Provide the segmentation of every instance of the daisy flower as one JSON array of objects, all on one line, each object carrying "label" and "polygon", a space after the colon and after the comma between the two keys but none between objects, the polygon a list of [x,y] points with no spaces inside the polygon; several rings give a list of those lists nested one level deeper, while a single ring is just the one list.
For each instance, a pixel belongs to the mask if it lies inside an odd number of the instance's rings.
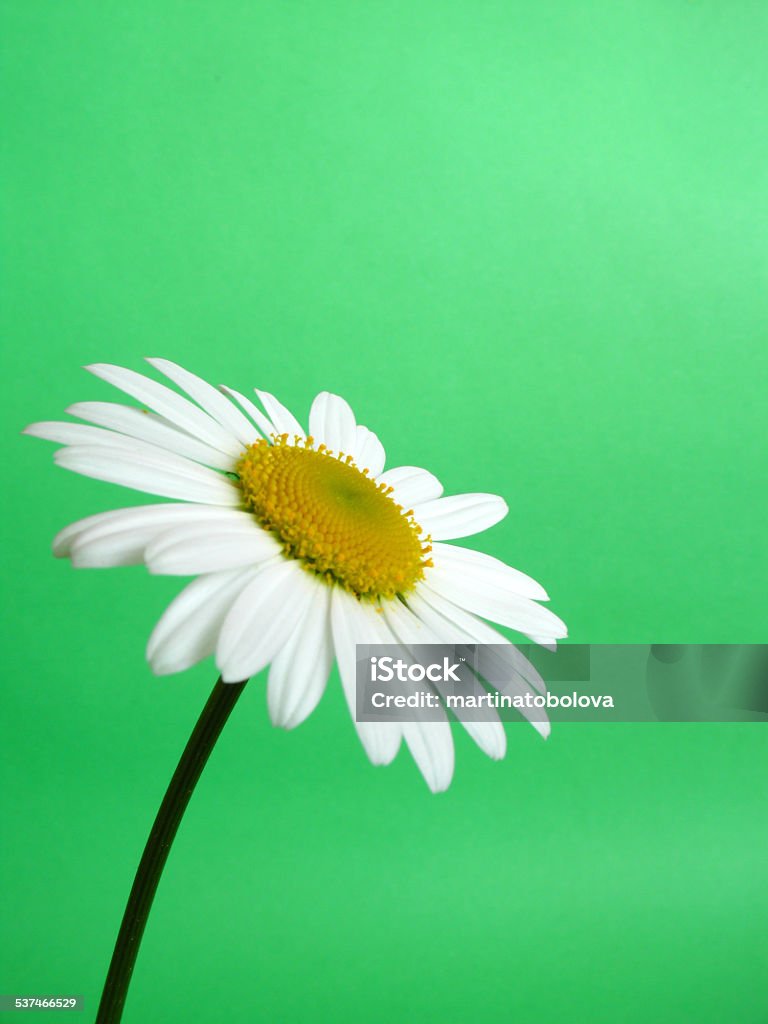
[{"label": "daisy flower", "polygon": [[[75,403],[66,412],[83,422],[37,422],[24,432],[63,445],[53,457],[65,469],[171,500],[101,513],[67,526],[54,538],[53,552],[78,567],[111,567],[144,564],[151,573],[195,577],[170,604],[150,636],[146,655],[155,674],[177,673],[214,654],[223,682],[240,682],[268,667],[267,702],[273,724],[290,729],[302,722],[319,703],[335,660],[352,718],[367,755],[375,765],[391,763],[404,739],[431,790],[445,790],[453,777],[454,749],[448,717],[436,722],[355,722],[356,644],[510,643],[487,619],[549,646],[567,633],[564,623],[543,605],[548,594],[532,578],[486,554],[451,543],[488,529],[507,515],[507,504],[497,495],[476,493],[443,496],[443,485],[428,470],[408,465],[385,469],[385,450],[377,435],[358,422],[345,399],[325,391],[317,395],[309,411],[308,430],[271,393],[256,390],[259,405],[231,388],[216,388],[173,362],[157,358],[148,360],[176,389],[118,365],[96,364],[86,368],[139,403],[140,407],[99,401]],[[463,723],[481,749],[495,760],[505,756],[506,735],[500,720]],[[518,651],[507,691],[520,694],[544,685],[530,663]],[[532,721],[545,736],[548,723]]]}]

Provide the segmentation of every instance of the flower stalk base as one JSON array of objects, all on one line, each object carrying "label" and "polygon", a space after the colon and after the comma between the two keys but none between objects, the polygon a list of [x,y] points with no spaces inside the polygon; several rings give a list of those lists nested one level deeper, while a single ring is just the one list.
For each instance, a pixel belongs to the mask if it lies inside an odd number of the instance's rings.
[{"label": "flower stalk base", "polygon": [[156,890],[176,833],[199,778],[223,728],[247,681],[236,683],[224,683],[218,679],[191,735],[171,780],[149,835],[128,900],[109,969],[95,1024],[117,1024],[121,1019],[128,989],[143,934]]}]

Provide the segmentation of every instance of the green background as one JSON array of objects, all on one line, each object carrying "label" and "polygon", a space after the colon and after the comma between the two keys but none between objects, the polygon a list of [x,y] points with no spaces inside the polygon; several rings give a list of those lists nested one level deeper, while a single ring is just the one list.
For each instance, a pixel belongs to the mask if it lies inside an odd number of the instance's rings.
[{"label": "green background", "polygon": [[[133,871],[162,792],[213,679],[213,665],[157,681],[144,663],[144,640],[180,582],[133,570],[77,572],[49,556],[50,537],[70,520],[143,498],[53,468],[51,446],[16,435],[29,420],[58,418],[71,401],[117,397],[79,366],[105,360],[140,369],[143,355],[169,356],[215,382],[274,390],[303,416],[317,389],[337,390],[385,441],[391,462],[429,466],[451,491],[492,490],[508,497],[511,515],[476,543],[543,580],[576,642],[758,642],[766,640],[766,354],[768,14],[765,4],[661,0],[534,4],[527,2],[110,2],[3,0],[3,220],[4,656],[1,992],[83,993],[93,1014]],[[406,752],[387,770],[370,767],[359,745],[334,677],[319,710],[293,734],[269,727],[261,677],[249,686],[205,774],[168,863],[136,970],[125,1021],[381,1022],[764,1021],[768,946],[766,732],[759,726],[568,726],[544,743],[526,726],[511,726],[508,760],[494,765],[459,734],[456,779],[447,795],[431,796]]]}]

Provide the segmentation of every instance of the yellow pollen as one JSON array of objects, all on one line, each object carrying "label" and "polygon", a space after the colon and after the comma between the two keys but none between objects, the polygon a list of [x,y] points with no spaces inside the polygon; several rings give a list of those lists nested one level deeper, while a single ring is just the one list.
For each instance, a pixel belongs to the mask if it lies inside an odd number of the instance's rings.
[{"label": "yellow pollen", "polygon": [[431,549],[411,511],[405,510],[391,498],[392,488],[372,480],[367,469],[358,469],[351,456],[333,452],[322,444],[316,449],[312,438],[290,444],[288,435],[275,436],[273,445],[261,439],[248,447],[236,467],[246,509],[280,542],[287,555],[300,561],[305,569],[363,598],[392,597],[410,591],[423,576]]}]

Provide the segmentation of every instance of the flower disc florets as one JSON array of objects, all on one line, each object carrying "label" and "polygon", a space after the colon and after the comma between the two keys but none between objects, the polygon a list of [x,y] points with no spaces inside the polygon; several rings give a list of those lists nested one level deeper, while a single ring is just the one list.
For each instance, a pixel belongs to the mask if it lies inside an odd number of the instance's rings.
[{"label": "flower disc florets", "polygon": [[405,510],[392,499],[392,488],[371,479],[366,469],[359,470],[350,456],[332,453],[324,444],[315,449],[312,437],[289,444],[288,434],[274,438],[273,445],[262,439],[249,446],[236,467],[246,509],[280,541],[286,554],[300,561],[307,570],[341,586],[361,598],[390,598],[409,592],[423,577],[430,549],[411,510]]}]

